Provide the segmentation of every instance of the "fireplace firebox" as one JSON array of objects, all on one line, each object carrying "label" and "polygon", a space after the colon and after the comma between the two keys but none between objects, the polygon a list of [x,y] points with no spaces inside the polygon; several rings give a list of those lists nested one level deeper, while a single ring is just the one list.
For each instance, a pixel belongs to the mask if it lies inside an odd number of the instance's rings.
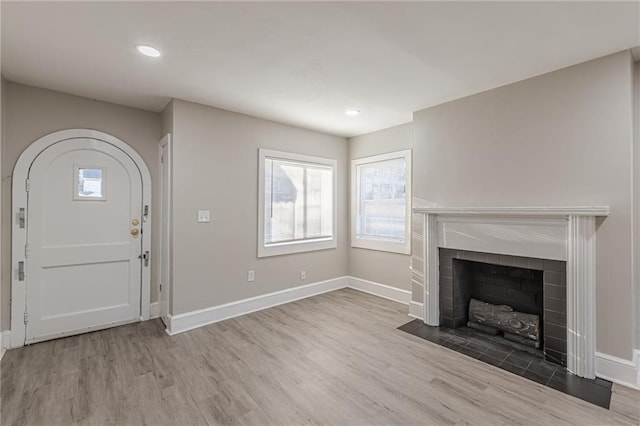
[{"label": "fireplace firebox", "polygon": [[[521,346],[539,350],[545,359],[566,366],[567,353],[566,332],[566,262],[560,261],[439,248],[440,325],[452,329],[469,326],[488,332],[493,340],[497,335]],[[486,312],[495,312],[507,318],[506,326],[496,326],[493,321],[484,322],[492,326],[483,325]],[[536,338],[528,333],[519,333],[517,329],[522,329],[523,321],[532,327],[539,328],[539,334]],[[475,314],[469,315],[470,304]]]}]

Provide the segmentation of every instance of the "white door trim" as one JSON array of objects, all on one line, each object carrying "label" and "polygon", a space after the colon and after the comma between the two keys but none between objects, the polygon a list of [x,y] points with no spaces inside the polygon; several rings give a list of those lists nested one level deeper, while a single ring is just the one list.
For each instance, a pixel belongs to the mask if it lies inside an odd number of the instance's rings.
[{"label": "white door trim", "polygon": [[[167,326],[171,312],[170,308],[171,304],[172,284],[171,260],[172,254],[172,219],[171,215],[172,205],[172,147],[171,134],[167,133],[159,142],[159,160],[158,168],[160,177],[159,182],[159,190],[160,198],[159,202],[158,239],[158,246],[159,254],[158,258],[160,266],[158,272],[159,279],[158,304],[159,306],[158,315]],[[166,145],[167,156],[163,159],[162,152]],[[167,167],[167,174],[164,173],[163,160]],[[167,237],[165,242],[164,234],[165,230]],[[166,194],[165,191],[165,180],[166,182]]]},{"label": "white door trim", "polygon": [[[152,229],[151,202],[152,186],[151,175],[146,164],[140,155],[125,142],[111,135],[99,131],[87,129],[72,129],[55,132],[44,136],[31,144],[20,156],[14,168],[12,190],[12,287],[11,310],[11,348],[24,346],[26,331],[24,321],[26,302],[26,279],[21,282],[19,275],[19,262],[26,262],[25,251],[27,240],[27,228],[26,224],[28,195],[26,185],[28,175],[31,165],[41,152],[55,144],[69,139],[80,138],[94,139],[108,143],[118,148],[129,156],[139,169],[142,178],[143,192],[143,206],[147,206],[148,214],[143,220],[142,245],[142,252],[150,251]],[[141,295],[140,320],[149,320],[150,292],[150,274],[151,266],[150,261],[148,266],[142,268],[141,277]],[[20,209],[24,209],[23,213],[24,221],[20,219]]]}]

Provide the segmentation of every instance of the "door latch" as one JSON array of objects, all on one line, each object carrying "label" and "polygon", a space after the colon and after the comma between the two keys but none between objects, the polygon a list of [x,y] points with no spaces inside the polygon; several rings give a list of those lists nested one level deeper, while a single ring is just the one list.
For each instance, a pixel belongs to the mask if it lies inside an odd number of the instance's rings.
[{"label": "door latch", "polygon": [[147,267],[148,267],[149,263],[149,260],[150,256],[149,251],[145,251],[143,255],[140,257],[142,258],[144,262],[144,266]]}]

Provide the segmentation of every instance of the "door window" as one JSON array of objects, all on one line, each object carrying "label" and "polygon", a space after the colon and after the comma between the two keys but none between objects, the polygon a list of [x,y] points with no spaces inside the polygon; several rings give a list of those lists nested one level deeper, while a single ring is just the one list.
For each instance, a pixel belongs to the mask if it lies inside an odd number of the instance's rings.
[{"label": "door window", "polygon": [[106,200],[106,170],[101,167],[89,167],[75,166],[75,171],[74,175],[76,178],[74,188],[74,200]]}]

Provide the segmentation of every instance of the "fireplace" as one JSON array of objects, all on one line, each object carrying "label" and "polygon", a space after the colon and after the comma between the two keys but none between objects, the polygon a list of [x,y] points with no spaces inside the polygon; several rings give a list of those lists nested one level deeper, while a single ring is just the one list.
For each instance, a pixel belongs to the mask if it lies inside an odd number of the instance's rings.
[{"label": "fireplace", "polygon": [[[440,325],[448,328],[469,327],[487,332],[487,338],[496,339],[508,339],[511,346],[530,352],[539,352],[540,356],[550,361],[566,366],[567,343],[566,338],[566,262],[516,256],[501,255],[461,250],[439,248],[439,297]],[[524,338],[510,330],[483,326],[476,321],[470,320],[469,310],[472,299],[489,304],[488,306],[508,306],[513,309],[512,316],[521,313],[528,317],[535,316],[539,321],[539,334],[538,338]]]},{"label": "fireplace", "polygon": [[[439,251],[443,249],[461,252],[459,259],[502,266],[514,266],[543,272],[543,310],[542,337],[544,353],[566,367],[568,371],[578,376],[591,379],[595,378],[595,357],[596,217],[606,217],[609,213],[608,206],[547,207],[415,207],[422,200],[414,200],[412,231],[412,296],[409,308],[410,315],[421,319],[427,326],[439,326],[441,318],[440,305],[440,273],[449,273],[453,280],[453,254],[450,267],[441,261]],[[527,261],[526,267],[514,263]]]}]

